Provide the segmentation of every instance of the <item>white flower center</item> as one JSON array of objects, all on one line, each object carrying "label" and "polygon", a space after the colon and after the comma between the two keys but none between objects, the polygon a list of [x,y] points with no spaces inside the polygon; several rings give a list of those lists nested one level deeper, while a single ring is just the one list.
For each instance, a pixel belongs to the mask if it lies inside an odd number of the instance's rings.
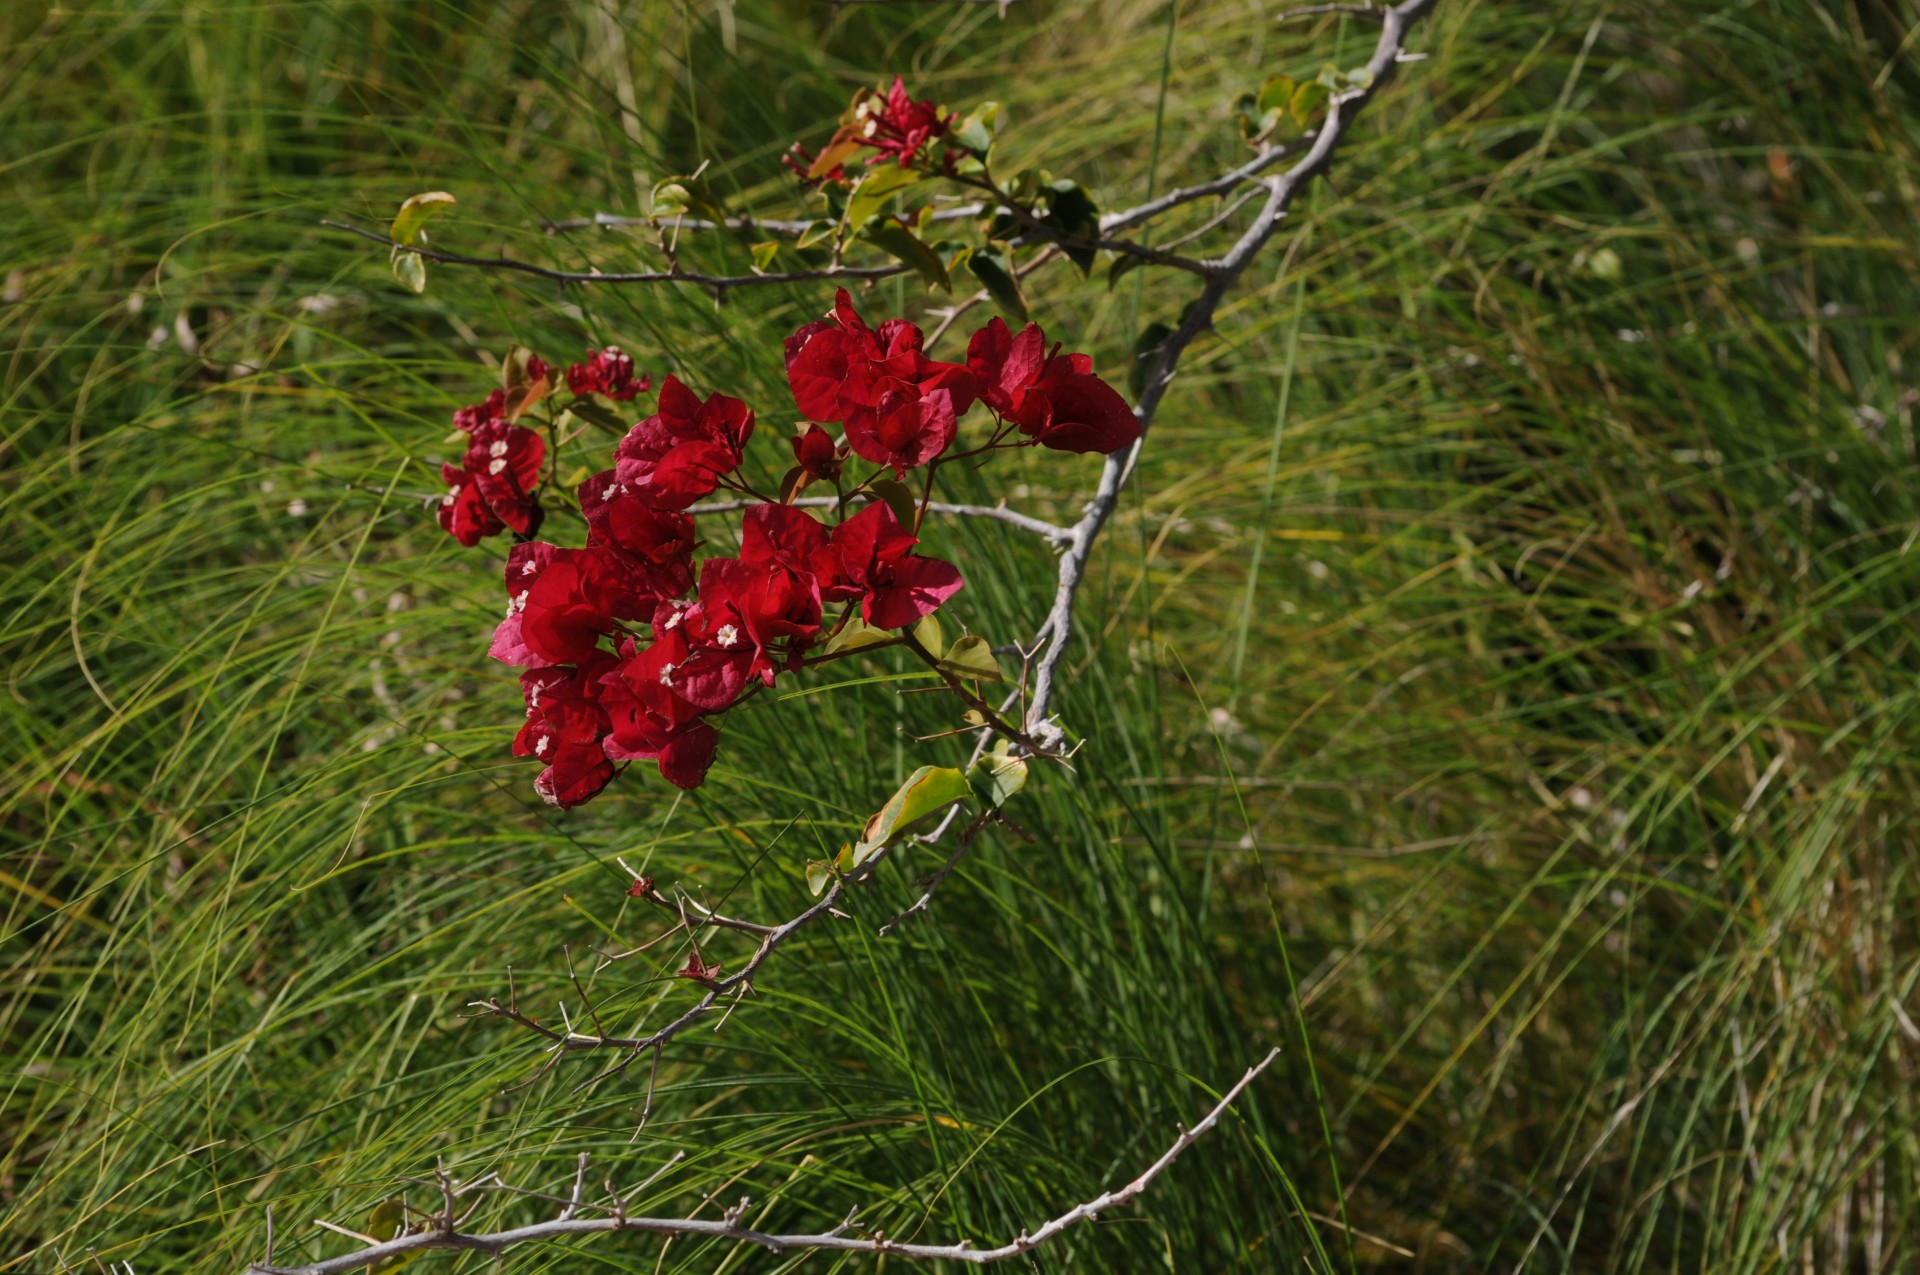
[{"label": "white flower center", "polygon": [[488,466],[488,473],[491,475],[497,475],[503,472],[507,467],[507,461],[504,459],[493,459]]},{"label": "white flower center", "polygon": [[535,755],[540,756],[544,756],[550,744],[550,738],[546,736],[542,736],[536,740],[534,748]]},{"label": "white flower center", "polygon": [[729,624],[721,627],[716,634],[716,641],[722,648],[731,648],[739,642],[739,630],[734,626]]},{"label": "white flower center", "polygon": [[659,680],[660,684],[668,686],[672,684],[671,678],[676,666],[672,663],[668,663],[663,666],[659,676]]},{"label": "white flower center", "polygon": [[500,439],[492,443],[488,450],[489,456],[497,458],[507,456],[509,448],[508,440]]},{"label": "white flower center", "polygon": [[535,574],[538,569],[538,565],[534,560],[529,560],[523,564],[521,571],[522,576]]}]

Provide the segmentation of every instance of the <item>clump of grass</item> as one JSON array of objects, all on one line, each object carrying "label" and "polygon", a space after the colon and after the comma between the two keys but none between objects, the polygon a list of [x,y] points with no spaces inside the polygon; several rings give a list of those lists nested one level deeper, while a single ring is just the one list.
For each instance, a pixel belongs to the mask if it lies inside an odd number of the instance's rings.
[{"label": "clump of grass", "polygon": [[[1120,201],[1143,194],[1161,111],[1160,182],[1217,172],[1237,151],[1226,104],[1266,76],[1354,62],[1369,33],[1331,21],[1274,27],[1243,6],[852,6],[794,2],[686,14],[643,5],[531,19],[521,6],[123,10],[13,6],[0,13],[0,122],[7,135],[0,492],[7,522],[0,952],[0,1253],[170,1270],[235,1268],[260,1255],[270,1203],[283,1245],[327,1246],[303,1219],[357,1220],[434,1160],[557,1184],[582,1149],[641,1175],[684,1150],[646,1204],[689,1211],[722,1186],[770,1226],[863,1214],[895,1236],[1005,1235],[1135,1169],[1217,1084],[1276,1042],[1289,1051],[1243,1112],[1134,1215],[1074,1234],[1037,1260],[1064,1269],[1904,1270],[1915,1260],[1913,721],[1915,83],[1901,3],[1439,6],[1422,50],[1274,257],[1183,370],[1091,591],[1065,713],[1089,741],[1074,770],[1038,776],[1018,813],[1034,840],[992,835],[925,917],[880,941],[873,928],[913,897],[901,871],[792,953],[724,1029],[668,1055],[653,1122],[631,1142],[642,1085],[500,1091],[539,1058],[530,1042],[459,1011],[507,977],[547,1014],[568,991],[562,954],[640,932],[614,854],[771,917],[805,896],[799,870],[937,747],[909,741],[944,724],[885,685],[808,695],[739,714],[711,785],[683,799],[645,781],[565,818],[546,813],[504,748],[517,700],[482,652],[496,603],[493,565],[447,546],[422,503],[452,408],[484,387],[483,353],[519,339],[560,356],[608,337],[780,415],[778,338],[825,301],[808,289],[729,302],[656,290],[574,292],[448,269],[416,300],[319,217],[382,219],[417,189],[461,196],[445,238],[577,263],[644,257],[622,236],[544,237],[543,218],[635,208],[639,187],[713,159],[715,187],[750,208],[788,199],[773,157],[853,86],[897,68],[948,100],[1004,99],[1026,156]],[[959,612],[997,640],[1029,631],[1051,574],[1044,550],[990,524],[940,532],[969,575]],[[1036,305],[1117,367],[1140,324],[1179,313],[1179,279],[1107,291],[1060,275],[1037,286]],[[801,1260],[622,1239],[517,1256],[527,1269],[785,1269]],[[604,1011],[628,1020],[686,995],[668,952],[596,976]],[[1070,512],[1080,478],[1034,468],[1017,500],[1040,513]],[[889,283],[877,304],[927,304]]]}]

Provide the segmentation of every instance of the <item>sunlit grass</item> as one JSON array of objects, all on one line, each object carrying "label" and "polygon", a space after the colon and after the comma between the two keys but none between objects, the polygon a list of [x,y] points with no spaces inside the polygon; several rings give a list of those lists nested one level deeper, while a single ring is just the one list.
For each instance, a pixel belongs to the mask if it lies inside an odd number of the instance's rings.
[{"label": "sunlit grass", "polygon": [[[575,1008],[563,956],[647,933],[614,855],[769,919],[797,909],[805,859],[838,845],[914,765],[962,755],[931,697],[894,695],[886,657],[736,714],[709,786],[682,798],[638,769],[593,806],[556,817],[506,750],[520,701],[483,647],[497,608],[497,558],[448,544],[416,493],[435,493],[450,409],[484,392],[490,356],[517,339],[562,359],[606,338],[786,425],[778,342],[825,294],[576,290],[440,267],[422,299],[393,285],[381,253],[317,225],[324,216],[378,225],[418,189],[458,195],[440,242],[580,266],[657,260],[643,235],[543,235],[545,218],[636,209],[639,189],[710,160],[716,190],[774,216],[793,198],[774,157],[895,68],[952,102],[1005,101],[1015,152],[1123,204],[1145,195],[1163,55],[1170,56],[1160,185],[1212,175],[1240,153],[1227,104],[1268,75],[1358,62],[1370,33],[1209,0],[1168,13],[1148,3],[857,6],[747,0],[714,8],[483,5],[1,6],[0,503],[7,521],[0,770],[0,1271],[119,1260],[150,1271],[234,1269],[261,1256],[270,1204],[282,1255],[338,1251],[310,1217],[350,1224],[436,1161],[552,1187],[584,1149],[628,1183],[684,1151],[645,1207],[711,1213],[747,1193],[766,1226],[831,1225],[853,1207],[895,1237],[1001,1239],[1135,1171],[1269,1044],[1288,1052],[1220,1131],[1136,1208],[1035,1256],[1040,1270],[1906,1270],[1916,1261],[1915,728],[1916,93],[1910,0],[1525,6],[1446,1],[1334,174],[1185,363],[1088,590],[1063,708],[1087,742],[1073,770],[1039,773],[1014,811],[1033,839],[989,833],[928,915],[877,939],[927,865],[909,860],[776,962],[720,1034],[695,1033],[666,1057],[653,1121],[634,1139],[644,1077],[574,1093],[573,1074],[503,1095],[541,1060],[533,1042],[462,1007],[514,984],[544,1019]],[[1031,632],[1053,578],[1046,549],[995,523],[934,530],[968,575],[954,615],[999,642]],[[1181,279],[1108,289],[1062,271],[1035,284],[1038,317],[1118,369],[1139,323],[1179,315]],[[625,1237],[515,1256],[524,1270],[769,1270],[873,1265]],[[950,492],[1070,518],[1095,470],[1053,458],[994,467]],[[672,944],[589,977],[604,1014],[630,1026],[689,998]],[[890,281],[865,303],[874,312],[939,304]],[[745,244],[692,247],[743,269]]]}]

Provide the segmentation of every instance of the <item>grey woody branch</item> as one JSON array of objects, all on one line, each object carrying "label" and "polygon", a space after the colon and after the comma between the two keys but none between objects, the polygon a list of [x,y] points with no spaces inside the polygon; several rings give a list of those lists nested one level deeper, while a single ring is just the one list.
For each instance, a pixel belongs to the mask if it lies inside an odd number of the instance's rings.
[{"label": "grey woody branch", "polygon": [[1277,234],[1296,196],[1313,178],[1325,172],[1356,117],[1390,79],[1403,55],[1405,38],[1412,24],[1432,6],[1433,0],[1405,0],[1399,5],[1378,10],[1381,31],[1367,65],[1367,82],[1330,98],[1327,117],[1302,156],[1282,173],[1264,179],[1268,195],[1256,217],[1224,256],[1209,264],[1215,269],[1181,324],[1163,344],[1134,411],[1142,426],[1142,436],[1126,451],[1107,458],[1095,496],[1078,522],[1059,563],[1054,604],[1038,634],[1047,644],[1038,661],[1032,697],[1027,708],[1028,732],[1057,745],[1063,732],[1049,720],[1061,662],[1071,639],[1074,607],[1093,548],[1137,462],[1158,407],[1189,344],[1210,326],[1222,300],[1261,250]]},{"label": "grey woody branch", "polygon": [[[945,1246],[896,1241],[856,1225],[857,1211],[833,1229],[812,1233],[777,1233],[757,1230],[743,1222],[752,1201],[745,1198],[716,1219],[651,1217],[632,1214],[626,1202],[678,1160],[677,1156],[641,1186],[620,1193],[609,1182],[605,1202],[586,1200],[587,1155],[579,1156],[571,1188],[565,1196],[512,1187],[492,1173],[463,1184],[441,1171],[430,1185],[438,1187],[439,1205],[416,1231],[327,1259],[296,1265],[276,1264],[270,1246],[265,1260],[248,1268],[247,1275],[340,1275],[385,1261],[431,1251],[474,1252],[497,1256],[518,1244],[618,1232],[694,1237],[753,1244],[774,1254],[810,1250],[868,1254],[917,1261],[947,1261],[976,1265],[996,1263],[1028,1253],[1072,1228],[1130,1203],[1146,1191],[1192,1144],[1211,1130],[1251,1083],[1280,1055],[1276,1048],[1248,1069],[1191,1128],[1181,1128],[1171,1145],[1135,1179],[1072,1207],[998,1246],[980,1247],[965,1239]],[[463,1200],[503,1194],[554,1202],[563,1207],[548,1221],[492,1232],[468,1232],[459,1228],[475,1208]],[[326,1230],[356,1234],[332,1223],[315,1222]]]}]

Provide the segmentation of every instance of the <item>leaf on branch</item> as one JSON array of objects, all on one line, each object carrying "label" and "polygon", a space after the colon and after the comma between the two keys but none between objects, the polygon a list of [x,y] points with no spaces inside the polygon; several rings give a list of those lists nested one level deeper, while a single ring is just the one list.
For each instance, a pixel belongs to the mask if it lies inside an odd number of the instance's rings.
[{"label": "leaf on branch", "polygon": [[976,635],[965,635],[955,640],[938,659],[937,668],[953,676],[976,681],[1005,682],[1005,677],[986,639]]},{"label": "leaf on branch", "polygon": [[986,157],[1001,126],[1002,106],[997,102],[990,101],[979,104],[950,134],[951,140],[982,158]]},{"label": "leaf on branch", "polygon": [[845,215],[846,230],[850,234],[858,233],[865,225],[884,210],[895,195],[923,181],[926,175],[918,170],[889,164],[875,167],[862,179],[849,198]]},{"label": "leaf on branch", "polygon": [[[370,1213],[367,1234],[381,1244],[408,1234],[407,1211],[402,1200],[390,1199],[379,1203]],[[419,1255],[416,1251],[396,1255],[373,1263],[368,1269],[375,1271],[392,1271],[406,1265]]]},{"label": "leaf on branch", "polygon": [[965,775],[958,768],[923,766],[915,771],[879,812],[870,819],[860,840],[841,853],[846,868],[856,868],[890,843],[907,834],[916,826],[975,794]]},{"label": "leaf on branch", "polygon": [[1330,96],[1329,87],[1318,79],[1299,85],[1295,90],[1290,100],[1289,111],[1296,123],[1304,128],[1324,106]]},{"label": "leaf on branch", "polygon": [[946,650],[945,636],[937,614],[928,614],[916,623],[913,630],[913,638],[938,661],[942,658]]},{"label": "leaf on branch", "polygon": [[876,480],[869,485],[869,490],[888,504],[903,527],[912,528],[918,509],[918,501],[911,489],[897,479],[888,478]]},{"label": "leaf on branch", "polygon": [[966,260],[967,267],[980,282],[999,309],[1007,316],[1023,324],[1028,321],[1029,311],[1012,266],[1010,249],[1002,244],[997,243],[975,249]]},{"label": "leaf on branch", "polygon": [[866,238],[895,258],[916,271],[927,283],[929,290],[936,288],[951,290],[951,282],[946,267],[937,254],[910,230],[891,217],[884,217],[866,227]]},{"label": "leaf on branch", "polygon": [[1008,740],[998,737],[973,768],[976,788],[980,796],[991,806],[998,809],[1022,789],[1027,779],[1028,764],[1024,758],[1010,756]]},{"label": "leaf on branch", "polygon": [[[389,236],[397,245],[426,246],[425,223],[457,202],[451,193],[437,191],[417,194],[405,200],[390,227]],[[426,285],[426,261],[420,255],[397,246],[390,250],[390,266],[396,278],[418,295],[425,292]]]},{"label": "leaf on branch", "polygon": [[583,396],[573,400],[568,407],[568,411],[591,424],[624,437],[630,425],[616,412],[595,399]]},{"label": "leaf on branch", "polygon": [[502,384],[505,395],[502,414],[510,422],[515,421],[550,392],[552,385],[549,372],[543,370],[539,377],[531,376],[531,364],[534,360],[533,352],[526,347],[516,344],[510,348],[502,363]]},{"label": "leaf on branch", "polygon": [[856,651],[872,646],[893,641],[895,635],[890,631],[868,625],[856,615],[827,641],[821,653],[827,655]]},{"label": "leaf on branch", "polygon": [[[1042,223],[1064,234],[1083,239],[1099,239],[1100,229],[1098,208],[1091,196],[1077,183],[1069,179],[1059,179],[1047,183],[1045,187],[1047,206]],[[1062,252],[1081,270],[1083,277],[1090,275],[1098,250],[1090,247],[1069,247],[1062,245]]]},{"label": "leaf on branch", "polygon": [[650,216],[654,221],[667,220],[690,214],[724,225],[729,217],[723,203],[698,175],[669,177],[657,184],[651,193]]},{"label": "leaf on branch", "polygon": [[750,251],[756,272],[764,273],[773,261],[780,247],[778,240],[769,240],[752,245]]},{"label": "leaf on branch", "polygon": [[808,860],[805,869],[806,881],[811,894],[817,898],[835,874],[835,867],[832,860]]}]

